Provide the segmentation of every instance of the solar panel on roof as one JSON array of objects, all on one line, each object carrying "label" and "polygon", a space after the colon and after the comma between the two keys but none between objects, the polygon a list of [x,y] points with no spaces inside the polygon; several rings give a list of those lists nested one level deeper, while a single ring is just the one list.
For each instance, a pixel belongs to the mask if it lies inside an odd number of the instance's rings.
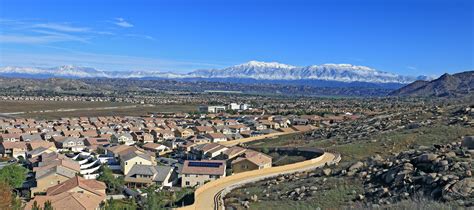
[{"label": "solar panel on roof", "polygon": [[223,164],[219,162],[190,162],[189,161],[188,166],[193,167],[207,167],[218,168]]}]

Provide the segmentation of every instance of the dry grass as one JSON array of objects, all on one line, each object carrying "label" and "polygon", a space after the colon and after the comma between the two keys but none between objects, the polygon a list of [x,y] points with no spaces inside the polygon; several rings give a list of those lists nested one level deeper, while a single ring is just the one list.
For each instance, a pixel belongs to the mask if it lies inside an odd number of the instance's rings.
[{"label": "dry grass", "polygon": [[[10,115],[14,117],[23,117],[39,119],[56,119],[64,117],[85,117],[108,116],[138,116],[145,115],[151,112],[188,112],[196,110],[196,106],[190,105],[156,105],[152,107],[126,103],[106,102],[78,102],[46,101],[0,101],[0,113],[27,112],[25,113],[14,115]],[[58,110],[60,109],[78,109],[73,111],[66,111],[38,112],[36,111],[47,110]],[[99,109],[105,107],[117,107],[112,109]],[[99,108],[95,110],[89,110],[91,109]]]},{"label": "dry grass", "polygon": [[98,102],[66,101],[14,101],[10,100],[6,101],[4,100],[0,100],[0,113],[20,112],[33,111],[48,110],[66,108],[72,109],[83,108],[111,107],[112,106],[126,106],[133,105],[129,103],[107,102]]}]

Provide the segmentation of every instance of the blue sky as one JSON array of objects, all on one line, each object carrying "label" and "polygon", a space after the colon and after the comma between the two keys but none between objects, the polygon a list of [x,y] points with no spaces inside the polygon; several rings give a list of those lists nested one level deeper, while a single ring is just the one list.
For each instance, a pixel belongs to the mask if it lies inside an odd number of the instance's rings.
[{"label": "blue sky", "polygon": [[106,70],[154,70],[184,72],[202,68],[220,68],[253,60],[278,62],[300,66],[329,63],[348,63],[368,66],[380,70],[407,75],[439,75],[445,72],[451,73],[474,69],[473,17],[474,5],[472,0],[337,0],[306,1],[292,0],[283,1],[243,0],[239,1],[225,0],[218,1],[202,0],[185,1],[175,0],[164,1],[140,0],[80,0],[75,1],[43,0],[0,0],[0,66],[12,65],[19,66],[53,66],[69,64],[94,67]]}]

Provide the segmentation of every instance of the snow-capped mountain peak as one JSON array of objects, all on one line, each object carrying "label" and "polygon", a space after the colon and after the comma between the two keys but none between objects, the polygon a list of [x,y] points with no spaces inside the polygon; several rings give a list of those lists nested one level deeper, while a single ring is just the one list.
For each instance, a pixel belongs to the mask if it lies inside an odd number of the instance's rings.
[{"label": "snow-capped mountain peak", "polygon": [[352,70],[369,71],[376,71],[376,70],[366,66],[361,66],[349,64],[342,64],[326,63],[328,64],[317,65],[313,65],[310,67],[315,68],[328,68],[340,70]]},{"label": "snow-capped mountain peak", "polygon": [[267,68],[277,68],[288,69],[295,68],[297,67],[293,66],[276,62],[264,62],[252,60],[246,63],[241,64],[233,66],[233,67],[242,68],[248,67]]}]

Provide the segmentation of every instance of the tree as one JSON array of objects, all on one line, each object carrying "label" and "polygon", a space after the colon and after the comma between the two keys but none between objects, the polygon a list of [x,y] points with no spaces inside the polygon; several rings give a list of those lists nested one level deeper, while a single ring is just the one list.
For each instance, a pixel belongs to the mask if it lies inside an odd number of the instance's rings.
[{"label": "tree", "polygon": [[11,188],[6,182],[0,182],[0,209],[9,209],[11,205],[12,201],[12,197]]},{"label": "tree", "polygon": [[28,171],[29,170],[17,164],[13,164],[11,165],[5,166],[4,168],[0,169],[0,181],[6,182],[11,188],[17,188],[21,187],[26,178]]},{"label": "tree", "polygon": [[107,191],[110,193],[120,193],[124,184],[124,182],[122,178],[116,178],[113,174],[112,170],[109,167],[105,166],[102,168],[102,172],[100,175],[97,180],[101,181],[105,183],[107,187]]},{"label": "tree", "polygon": [[105,210],[118,210],[116,209],[125,210],[135,210],[137,209],[137,205],[133,201],[130,203],[124,200],[115,200],[111,198],[105,203],[105,204],[102,209]]},{"label": "tree", "polygon": [[21,198],[17,196],[16,196],[12,198],[12,208],[10,209],[15,210],[20,210],[25,209],[21,206],[23,205]]},{"label": "tree", "polygon": [[44,204],[44,206],[43,210],[53,210],[52,204],[51,201],[47,200]]},{"label": "tree", "polygon": [[145,209],[153,210],[162,208],[163,203],[162,200],[156,192],[154,187],[148,187],[146,190],[147,196],[146,200],[146,204]]},{"label": "tree", "polygon": [[34,202],[32,206],[32,210],[41,210],[41,207],[38,205],[37,201],[34,201]]}]

